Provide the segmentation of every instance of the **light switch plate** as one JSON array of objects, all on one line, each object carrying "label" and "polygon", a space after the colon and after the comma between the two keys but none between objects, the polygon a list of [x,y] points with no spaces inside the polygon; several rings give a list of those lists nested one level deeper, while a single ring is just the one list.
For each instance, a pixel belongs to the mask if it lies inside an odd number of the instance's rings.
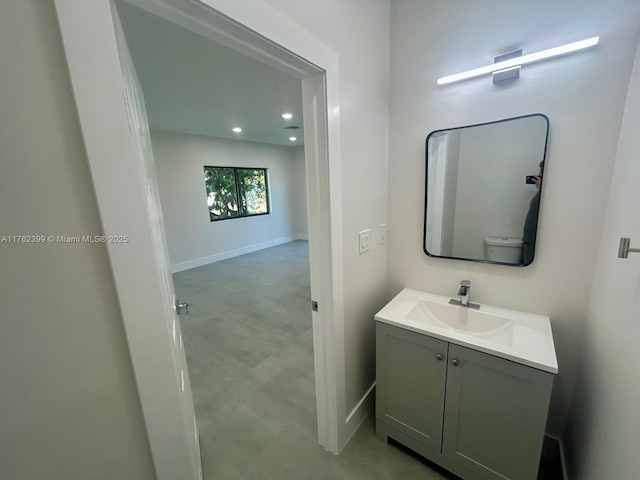
[{"label": "light switch plate", "polygon": [[386,243],[387,235],[387,225],[385,224],[380,224],[379,227],[379,242],[381,245]]},{"label": "light switch plate", "polygon": [[361,254],[369,250],[370,250],[370,245],[371,233],[369,229],[367,229],[360,232],[359,233],[359,253]]}]

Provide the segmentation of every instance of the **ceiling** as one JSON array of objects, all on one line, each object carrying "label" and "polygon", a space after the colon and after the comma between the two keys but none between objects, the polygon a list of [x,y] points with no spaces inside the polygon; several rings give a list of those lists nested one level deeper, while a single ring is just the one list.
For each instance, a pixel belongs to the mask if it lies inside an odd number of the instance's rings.
[{"label": "ceiling", "polygon": [[[118,2],[118,8],[126,37],[143,90],[150,128],[287,146],[299,146],[303,144],[302,128],[295,131],[284,129],[289,126],[302,126],[301,84],[300,80],[152,14],[124,2]],[[282,118],[284,112],[293,113],[293,118],[287,121]],[[232,131],[235,126],[243,129],[239,134]],[[297,137],[295,141],[288,140],[292,136]]]}]

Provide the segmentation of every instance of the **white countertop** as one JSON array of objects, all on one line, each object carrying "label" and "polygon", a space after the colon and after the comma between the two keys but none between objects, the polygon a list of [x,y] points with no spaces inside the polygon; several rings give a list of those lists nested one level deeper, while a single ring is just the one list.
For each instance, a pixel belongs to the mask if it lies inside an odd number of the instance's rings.
[{"label": "white countertop", "polygon": [[449,297],[405,288],[375,315],[375,320],[473,349],[555,374],[559,371],[549,317],[506,309],[480,303],[479,312],[506,319],[505,326],[485,332],[473,332],[460,330],[435,321],[423,321],[415,315],[410,315],[419,303],[447,305],[439,308],[466,309],[460,314],[466,314],[467,307],[448,306]]}]

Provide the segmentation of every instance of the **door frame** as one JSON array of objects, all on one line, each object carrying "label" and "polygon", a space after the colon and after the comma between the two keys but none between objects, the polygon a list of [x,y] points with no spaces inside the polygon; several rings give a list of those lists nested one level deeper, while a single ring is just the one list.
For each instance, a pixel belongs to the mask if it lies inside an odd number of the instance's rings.
[{"label": "door frame", "polygon": [[[145,212],[142,181],[130,168],[135,150],[122,97],[122,84],[109,0],[55,0],[56,7],[82,132],[104,232],[108,235],[130,235],[130,243],[106,243],[154,463],[159,478],[170,478],[172,471],[193,455],[187,433],[191,428],[179,409],[179,382],[175,382],[175,357],[171,350],[172,331],[156,319],[166,316],[166,306],[160,301],[158,267],[153,256],[145,252],[152,243],[149,224],[153,222]],[[124,0],[295,76],[302,81],[312,298],[319,303],[318,312],[312,312],[318,432],[318,441],[326,449],[338,455],[348,440],[345,409],[345,390],[344,337],[340,135],[338,84],[338,57],[334,51],[261,0]]]}]

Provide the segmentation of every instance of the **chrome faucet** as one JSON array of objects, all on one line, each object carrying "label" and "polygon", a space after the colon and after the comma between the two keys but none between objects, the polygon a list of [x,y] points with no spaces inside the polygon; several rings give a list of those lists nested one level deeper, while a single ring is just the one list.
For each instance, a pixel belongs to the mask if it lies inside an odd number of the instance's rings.
[{"label": "chrome faucet", "polygon": [[460,283],[460,287],[457,294],[459,297],[460,305],[466,307],[469,305],[471,282],[467,280],[462,280]]},{"label": "chrome faucet", "polygon": [[460,283],[460,287],[457,294],[459,298],[457,299],[450,299],[449,304],[456,305],[467,308],[474,309],[479,309],[481,305],[470,302],[470,294],[471,282],[468,280],[462,280]]}]

